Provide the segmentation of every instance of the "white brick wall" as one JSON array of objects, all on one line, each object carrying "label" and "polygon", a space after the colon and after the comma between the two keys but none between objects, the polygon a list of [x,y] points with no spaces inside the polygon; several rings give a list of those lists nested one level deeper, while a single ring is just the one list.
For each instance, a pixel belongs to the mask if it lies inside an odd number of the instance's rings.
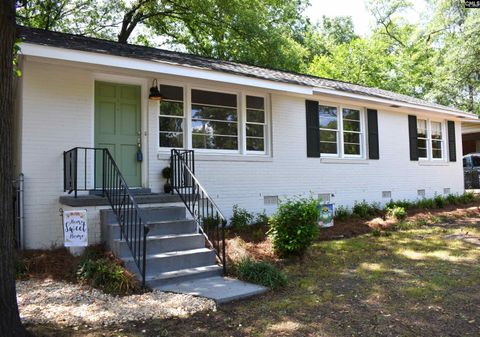
[{"label": "white brick wall", "polygon": [[[272,213],[276,206],[265,206],[263,200],[264,195],[288,196],[311,193],[334,193],[333,202],[350,206],[357,200],[385,202],[382,198],[382,191],[392,191],[392,199],[417,198],[417,189],[425,189],[427,198],[443,192],[443,188],[450,188],[452,193],[463,193],[463,174],[461,160],[461,134],[460,123],[456,121],[457,162],[427,166],[409,160],[408,133],[408,119],[405,113],[380,111],[378,116],[379,130],[380,160],[365,161],[362,165],[342,162],[326,163],[317,158],[306,158],[305,111],[305,98],[276,94],[271,94],[273,157],[265,161],[247,161],[229,160],[227,155],[221,160],[213,160],[197,155],[196,171],[200,180],[228,218],[235,203],[251,211]],[[70,66],[39,63],[26,59],[23,82],[22,153],[22,170],[25,174],[25,239],[28,248],[48,248],[52,245],[62,245],[62,228],[58,208],[63,207],[57,200],[63,193],[62,152],[76,146],[93,146],[93,97],[94,71]],[[145,96],[144,103],[148,104],[146,130],[149,136],[145,163],[149,162],[147,183],[155,191],[163,190],[160,170],[169,164],[166,159],[159,159],[157,145],[158,130],[157,103],[149,102]],[[89,211],[90,239],[96,242],[101,238],[98,223],[98,209],[91,207]]]}]

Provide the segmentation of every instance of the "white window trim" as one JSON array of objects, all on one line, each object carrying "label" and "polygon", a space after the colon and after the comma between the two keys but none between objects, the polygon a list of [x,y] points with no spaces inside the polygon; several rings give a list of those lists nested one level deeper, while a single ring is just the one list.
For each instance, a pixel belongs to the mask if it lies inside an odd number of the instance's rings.
[{"label": "white window trim", "polygon": [[[417,131],[418,129],[418,120],[425,120],[427,129],[427,157],[419,157],[419,162],[421,161],[425,162],[426,161],[437,162],[439,163],[447,161],[446,146],[446,124],[445,120],[428,118],[426,117],[417,117]],[[431,125],[432,122],[436,122],[441,124],[441,132],[442,136],[441,143],[441,148],[442,158],[433,158],[432,138],[432,134]],[[418,140],[418,135],[417,138]]]},{"label": "white window trim", "polygon": [[[183,88],[184,104],[183,127],[183,149],[193,150],[197,153],[203,155],[218,155],[237,156],[266,157],[270,156],[271,148],[271,110],[269,95],[263,92],[230,90],[213,86],[182,83],[168,80],[159,80],[159,85],[165,85],[178,86]],[[192,103],[191,94],[192,90],[199,90],[229,94],[233,94],[237,96],[237,107],[238,115],[237,126],[238,150],[207,149],[193,148],[192,139]],[[246,146],[246,96],[250,96],[263,97],[265,104],[265,110],[264,145],[265,151],[247,151]],[[160,104],[157,102],[157,135],[157,152],[162,153],[169,152],[173,149],[178,149],[180,148],[160,147],[160,141],[159,137],[160,131],[158,118],[160,117]]]},{"label": "white window trim", "polygon": [[[341,105],[329,103],[325,102],[326,103],[319,102],[319,105],[333,107],[337,108],[337,130],[320,128],[320,130],[331,131],[337,131],[337,154],[325,153],[320,152],[320,156],[324,158],[353,159],[366,159],[366,152],[365,148],[366,140],[366,130],[365,109],[361,107],[357,106],[347,105]],[[360,154],[358,155],[345,154],[344,143],[343,113],[343,108],[348,109],[358,110],[360,113],[360,132],[351,132],[354,133],[360,133]]]}]

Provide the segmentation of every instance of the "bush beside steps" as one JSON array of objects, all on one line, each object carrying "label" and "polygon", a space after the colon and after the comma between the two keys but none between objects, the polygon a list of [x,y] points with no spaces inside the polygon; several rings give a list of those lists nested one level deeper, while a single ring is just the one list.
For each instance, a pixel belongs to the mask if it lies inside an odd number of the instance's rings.
[{"label": "bush beside steps", "polygon": [[239,279],[249,282],[261,285],[267,287],[271,289],[276,289],[283,286],[287,283],[287,279],[285,275],[273,265],[267,262],[263,261],[256,261],[248,257],[241,260],[235,264],[235,273]]}]

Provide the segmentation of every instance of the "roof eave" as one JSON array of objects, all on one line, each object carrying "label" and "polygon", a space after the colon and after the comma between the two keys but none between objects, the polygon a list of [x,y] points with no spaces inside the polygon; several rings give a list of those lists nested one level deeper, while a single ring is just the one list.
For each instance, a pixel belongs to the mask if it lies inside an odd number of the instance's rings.
[{"label": "roof eave", "polygon": [[466,120],[478,120],[478,116],[471,113],[457,110],[452,110],[447,107],[443,109],[436,107],[428,106],[424,105],[405,102],[386,98],[382,98],[374,96],[356,94],[332,89],[316,87],[312,89],[314,94],[324,94],[342,97],[343,98],[348,98],[387,105],[393,108],[401,108],[401,107],[413,109],[422,110],[426,112],[432,112],[449,115],[450,116]]}]

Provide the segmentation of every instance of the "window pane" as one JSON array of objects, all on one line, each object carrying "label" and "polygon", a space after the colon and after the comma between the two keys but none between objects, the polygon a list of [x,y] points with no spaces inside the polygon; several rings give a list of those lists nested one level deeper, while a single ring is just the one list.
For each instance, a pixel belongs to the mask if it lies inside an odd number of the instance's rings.
[{"label": "window pane", "polygon": [[264,110],[264,99],[263,97],[247,96],[246,99],[246,104],[247,108],[255,109]]},{"label": "window pane", "polygon": [[164,99],[168,99],[180,101],[183,101],[183,87],[172,86],[168,85],[161,85],[160,88],[160,92]]},{"label": "window pane", "polygon": [[435,158],[442,158],[442,143],[443,142],[439,141],[432,140],[432,157]]},{"label": "window pane", "polygon": [[425,139],[418,139],[418,147],[421,148],[427,148],[427,140]]},{"label": "window pane", "polygon": [[439,122],[431,122],[431,131],[432,139],[442,139],[442,132],[441,123]]},{"label": "window pane", "polygon": [[442,157],[442,151],[438,149],[432,149],[432,157],[436,159],[441,159]]},{"label": "window pane", "polygon": [[320,141],[337,142],[337,133],[336,131],[332,131],[320,130]]},{"label": "window pane", "polygon": [[247,124],[246,127],[246,135],[248,136],[259,137],[263,137],[264,135],[264,127],[263,125]]},{"label": "window pane", "polygon": [[237,109],[224,108],[218,107],[209,107],[196,105],[192,105],[192,118],[203,119],[212,119],[224,121],[237,121]]},{"label": "window pane", "polygon": [[326,154],[336,154],[337,152],[337,145],[336,143],[332,143],[320,142],[320,152]]},{"label": "window pane", "polygon": [[238,150],[238,141],[237,137],[218,136],[204,135],[192,134],[192,144],[194,148],[213,149]]},{"label": "window pane", "polygon": [[360,132],[360,122],[354,121],[349,121],[345,120],[343,125],[343,129],[346,131],[355,131]]},{"label": "window pane", "polygon": [[419,158],[427,158],[427,149],[425,148],[418,148],[418,152]]},{"label": "window pane", "polygon": [[360,144],[360,134],[356,133],[350,133],[346,132],[345,134],[344,132],[344,143],[349,143]]},{"label": "window pane", "polygon": [[320,128],[331,129],[336,130],[338,125],[336,117],[320,117],[319,121],[320,127]]},{"label": "window pane", "polygon": [[426,120],[423,120],[417,119],[417,137],[426,138],[427,136],[427,125]]},{"label": "window pane", "polygon": [[160,129],[160,131],[182,132],[183,130],[182,123],[183,125],[183,119],[181,118],[159,117]]},{"label": "window pane", "polygon": [[360,119],[360,112],[361,111],[352,109],[344,108],[343,111],[343,118],[346,119],[359,121]]},{"label": "window pane", "polygon": [[160,132],[160,146],[163,147],[175,147],[182,148],[183,146],[183,133],[162,132]]},{"label": "window pane", "polygon": [[247,137],[247,150],[250,151],[264,151],[264,139],[262,138],[251,138]]},{"label": "window pane", "polygon": [[247,110],[247,122],[263,123],[265,122],[264,111],[258,110]]},{"label": "window pane", "polygon": [[184,115],[183,110],[183,103],[166,101],[162,100],[160,104],[160,114],[163,115],[182,116]]},{"label": "window pane", "polygon": [[344,144],[344,153],[347,155],[360,155],[360,145],[354,144]]},{"label": "window pane", "polygon": [[237,108],[237,96],[234,94],[230,94],[214,92],[209,91],[197,90],[192,90],[192,103],[202,103],[204,104],[215,105],[233,107]]},{"label": "window pane", "polygon": [[321,128],[337,129],[337,107],[319,106],[319,123]]},{"label": "window pane", "polygon": [[215,135],[232,135],[237,136],[237,123],[222,122],[214,121],[206,121],[192,120],[192,133],[197,133]]}]

